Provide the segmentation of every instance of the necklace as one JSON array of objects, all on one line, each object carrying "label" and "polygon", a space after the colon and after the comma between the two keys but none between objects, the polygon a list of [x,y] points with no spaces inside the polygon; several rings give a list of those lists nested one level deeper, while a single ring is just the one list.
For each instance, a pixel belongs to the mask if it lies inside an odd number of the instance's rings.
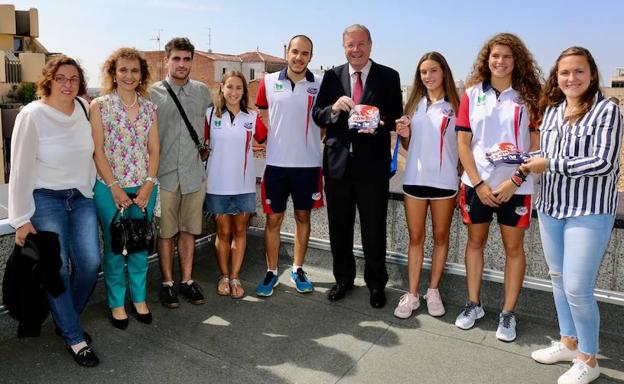
[{"label": "necklace", "polygon": [[127,105],[123,100],[119,94],[118,95],[121,102],[124,107],[128,110],[134,107],[137,103],[138,99],[138,96],[135,92],[134,97],[135,95],[134,101],[131,105]]}]

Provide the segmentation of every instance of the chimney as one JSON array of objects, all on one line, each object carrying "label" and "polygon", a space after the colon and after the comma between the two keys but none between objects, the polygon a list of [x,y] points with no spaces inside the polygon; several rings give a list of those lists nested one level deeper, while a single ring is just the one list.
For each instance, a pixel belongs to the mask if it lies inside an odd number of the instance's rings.
[{"label": "chimney", "polygon": [[283,46],[284,58],[284,60],[287,60],[287,46],[285,43]]}]

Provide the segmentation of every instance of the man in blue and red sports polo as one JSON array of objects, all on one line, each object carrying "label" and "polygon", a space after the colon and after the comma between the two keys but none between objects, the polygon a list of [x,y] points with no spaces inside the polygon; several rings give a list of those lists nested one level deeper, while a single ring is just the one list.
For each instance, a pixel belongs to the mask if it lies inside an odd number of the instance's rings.
[{"label": "man in blue and red sports polo", "polygon": [[312,119],[311,113],[322,79],[307,69],[313,53],[313,44],[310,38],[304,35],[295,35],[289,42],[287,49],[287,68],[281,71],[265,75],[259,86],[255,105],[262,109],[268,109],[269,123],[267,142],[266,166],[261,187],[261,197],[264,210],[267,216],[265,228],[265,243],[267,266],[267,274],[255,289],[258,296],[272,296],[274,286],[278,285],[278,257],[280,242],[280,231],[286,209],[288,197],[292,196],[296,226],[293,264],[290,277],[299,293],[313,292],[313,286],[303,269],[304,261],[310,234],[310,216],[312,208],[319,208],[323,206],[320,136],[320,129]]}]

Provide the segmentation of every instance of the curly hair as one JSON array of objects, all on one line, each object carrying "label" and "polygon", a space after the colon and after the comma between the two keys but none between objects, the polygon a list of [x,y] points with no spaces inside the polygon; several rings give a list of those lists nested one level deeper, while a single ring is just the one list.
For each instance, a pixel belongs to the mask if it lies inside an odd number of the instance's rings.
[{"label": "curly hair", "polygon": [[248,111],[249,94],[246,80],[242,72],[234,70],[230,70],[225,73],[222,78],[221,85],[218,90],[218,94],[216,98],[215,109],[215,115],[220,118],[226,105],[226,100],[222,88],[225,84],[228,79],[232,77],[238,77],[242,81],[243,87],[243,94],[240,101],[240,107],[242,111]]},{"label": "curly hair", "polygon": [[459,103],[459,98],[451,70],[446,60],[443,55],[437,52],[433,51],[424,54],[420,59],[417,65],[411,93],[405,106],[404,113],[411,117],[421,99],[426,93],[426,88],[420,76],[420,68],[423,62],[427,60],[431,60],[436,62],[439,64],[443,74],[443,86],[445,94],[451,104],[455,114],[457,114]]},{"label": "curly hair", "polygon": [[539,103],[540,112],[543,113],[547,107],[555,106],[561,103],[566,98],[561,90],[558,83],[558,69],[559,63],[563,58],[571,56],[580,56],[586,59],[590,69],[591,77],[589,87],[580,98],[579,109],[575,114],[568,117],[570,121],[575,122],[587,113],[592,107],[596,93],[600,90],[599,85],[599,72],[594,59],[590,51],[582,47],[574,46],[566,49],[560,54],[550,72],[547,79],[540,98]]},{"label": "curly hair", "polygon": [[101,94],[104,95],[114,92],[117,88],[117,84],[114,80],[116,75],[117,63],[119,59],[134,60],[138,60],[140,65],[141,79],[136,89],[136,92],[143,97],[147,97],[147,91],[150,80],[150,75],[148,63],[142,54],[136,48],[130,48],[124,47],[116,50],[108,57],[103,66],[103,76]]},{"label": "curly hair", "polygon": [[42,69],[42,73],[37,82],[37,95],[40,97],[48,97],[51,93],[51,83],[54,79],[59,68],[64,65],[74,66],[78,72],[80,80],[78,95],[85,95],[87,92],[87,87],[84,72],[79,63],[74,59],[65,55],[60,55],[54,57],[46,63],[46,64]]},{"label": "curly hair", "polygon": [[513,34],[509,33],[499,33],[488,40],[483,46],[479,52],[466,83],[466,88],[470,87],[483,81],[491,79],[491,72],[488,64],[489,58],[492,48],[496,45],[504,45],[508,47],[512,50],[514,61],[514,67],[512,73],[512,88],[517,91],[524,102],[527,106],[532,121],[540,121],[539,99],[541,90],[542,71],[527,48],[520,38]]}]

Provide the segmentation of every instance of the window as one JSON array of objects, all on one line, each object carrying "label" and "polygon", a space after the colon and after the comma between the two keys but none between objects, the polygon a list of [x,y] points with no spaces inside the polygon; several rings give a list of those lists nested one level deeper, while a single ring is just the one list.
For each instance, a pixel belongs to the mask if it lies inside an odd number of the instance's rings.
[{"label": "window", "polygon": [[24,41],[22,38],[18,37],[14,37],[14,41],[13,50],[17,52],[22,51],[24,51]]},{"label": "window", "polygon": [[255,70],[254,68],[250,68],[250,72],[249,79],[250,81],[255,79]]}]

